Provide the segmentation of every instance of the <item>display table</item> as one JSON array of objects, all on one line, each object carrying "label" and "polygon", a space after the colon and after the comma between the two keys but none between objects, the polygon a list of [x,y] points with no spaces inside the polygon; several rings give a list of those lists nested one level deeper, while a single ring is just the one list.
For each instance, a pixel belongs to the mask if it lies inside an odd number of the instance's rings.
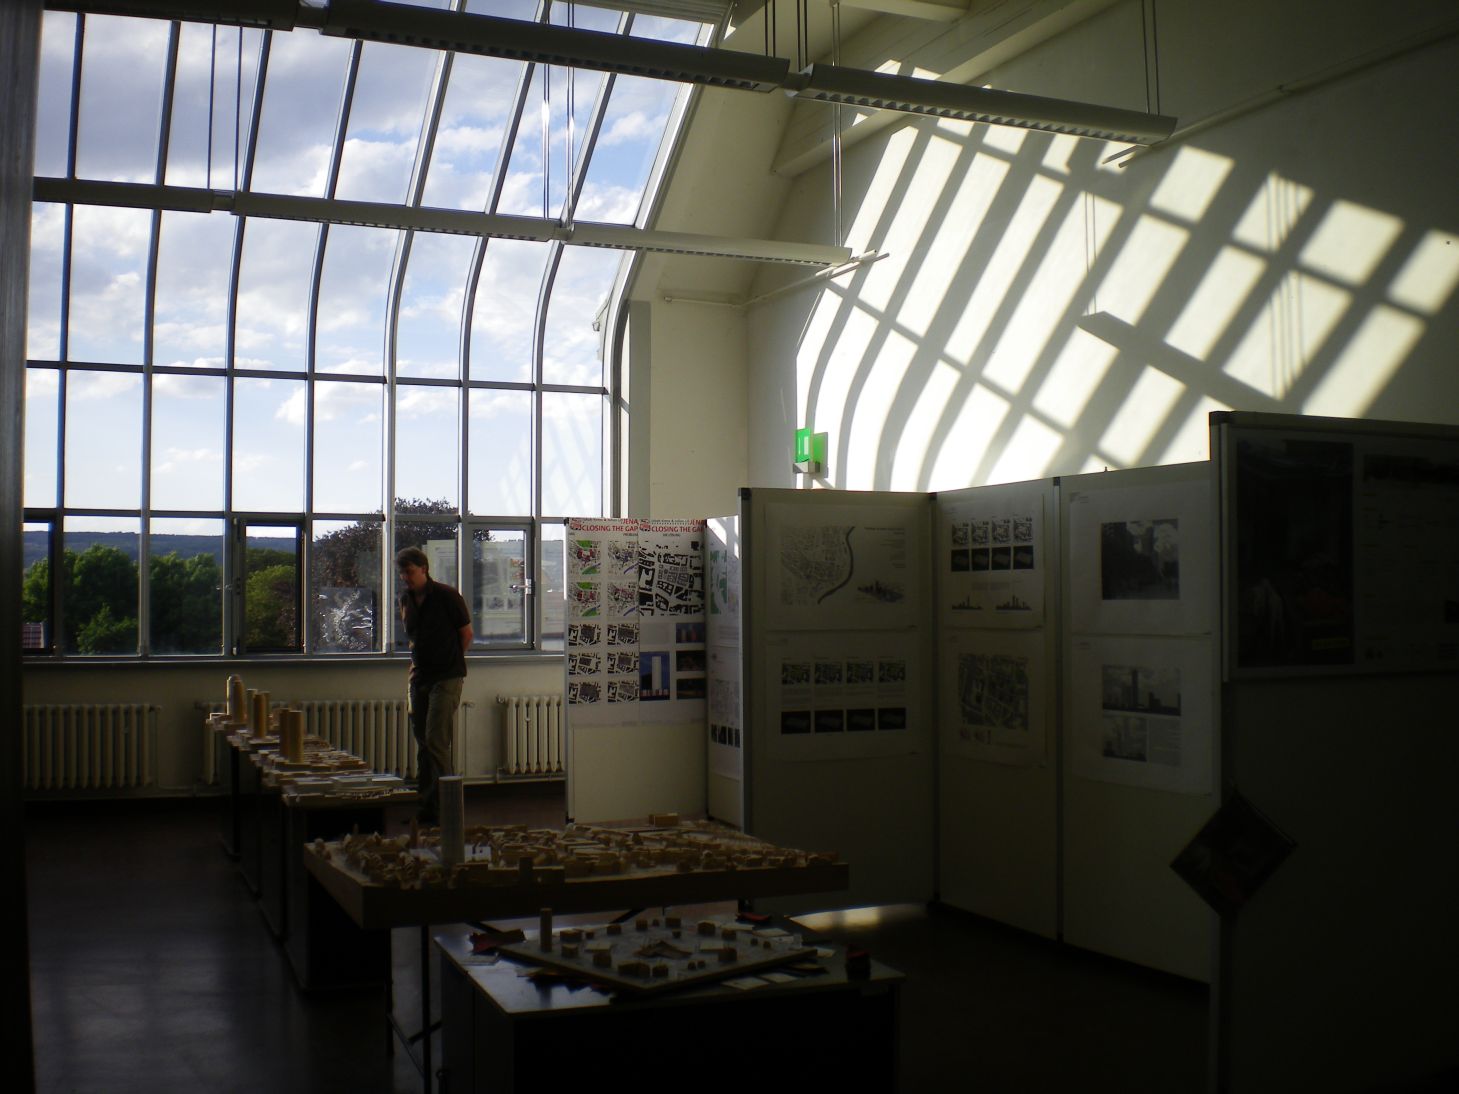
[{"label": "display table", "polygon": [[901,973],[873,961],[865,978],[848,978],[843,950],[824,943],[823,974],[743,990],[723,982],[638,997],[524,978],[522,966],[505,959],[493,964],[477,964],[467,930],[436,933],[442,971],[442,1089],[452,1092],[552,1092],[600,1085],[614,1072],[632,1086],[674,1086],[698,1091],[809,1090],[895,1091],[897,1083]]},{"label": "display table", "polygon": [[843,862],[809,861],[803,853],[790,852],[724,829],[740,846],[751,846],[763,854],[800,855],[795,865],[683,870],[672,867],[632,867],[620,872],[557,880],[524,870],[514,884],[423,885],[415,888],[371,880],[348,860],[350,855],[343,843],[309,844],[302,857],[307,871],[333,897],[355,925],[366,930],[416,926],[420,932],[421,1032],[407,1037],[395,1021],[391,991],[387,990],[388,1021],[407,1046],[419,1037],[422,1057],[417,1061],[427,1093],[432,1089],[430,950],[430,925],[535,916],[543,907],[562,914],[706,903],[844,890],[849,884],[849,866]]},{"label": "display table", "polygon": [[357,827],[362,831],[383,831],[399,810],[414,809],[414,792],[384,801],[360,801],[348,798],[304,797],[286,793],[277,796],[281,824],[279,880],[282,884],[282,935],[287,955],[299,985],[306,990],[360,986],[386,986],[390,975],[390,941],[388,931],[361,929],[305,867],[305,846],[317,839],[331,838]]}]

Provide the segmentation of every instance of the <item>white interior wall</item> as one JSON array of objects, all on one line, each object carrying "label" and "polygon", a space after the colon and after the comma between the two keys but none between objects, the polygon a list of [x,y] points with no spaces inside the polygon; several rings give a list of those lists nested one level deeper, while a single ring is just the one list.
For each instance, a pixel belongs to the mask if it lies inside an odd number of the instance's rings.
[{"label": "white interior wall", "polygon": [[652,413],[649,434],[649,497],[646,509],[629,515],[660,517],[692,517],[736,511],[739,488],[747,482],[747,431],[746,324],[741,311],[711,304],[661,300],[650,303],[653,359],[649,371]]},{"label": "white interior wall", "polygon": [[[856,489],[937,489],[1205,458],[1207,412],[1225,408],[1459,422],[1459,378],[1449,366],[1459,305],[1459,218],[1452,182],[1459,167],[1451,84],[1459,47],[1453,37],[1225,121],[1122,167],[1101,162],[1114,148],[1098,142],[910,116],[846,150],[842,215],[847,245],[890,255],[827,289],[788,297],[749,311],[749,483],[790,486],[789,447],[797,425],[829,432],[828,486]],[[1189,123],[1454,20],[1451,3],[1418,0],[1391,6],[1299,0],[1281,5],[1164,0],[1158,5],[1160,107]],[[991,86],[1143,109],[1147,100],[1141,5],[1128,1],[1104,11],[989,74]],[[830,164],[795,178],[775,234],[830,242],[836,237]],[[782,285],[792,273],[763,267],[753,291]],[[863,33],[891,41],[883,19]]]},{"label": "white interior wall", "polygon": [[[28,666],[22,674],[25,704],[147,703],[158,706],[157,757],[157,786],[146,789],[145,794],[190,794],[202,789],[197,782],[203,770],[204,714],[198,704],[224,701],[227,676],[237,672],[248,687],[269,691],[274,701],[366,699],[405,698],[406,661],[320,663],[322,662],[225,662],[155,665],[139,664]],[[462,722],[466,760],[471,773],[494,772],[502,761],[502,718],[497,695],[559,694],[563,687],[561,658],[549,657],[531,661],[519,659],[486,664],[470,660],[462,702],[471,704]]]}]

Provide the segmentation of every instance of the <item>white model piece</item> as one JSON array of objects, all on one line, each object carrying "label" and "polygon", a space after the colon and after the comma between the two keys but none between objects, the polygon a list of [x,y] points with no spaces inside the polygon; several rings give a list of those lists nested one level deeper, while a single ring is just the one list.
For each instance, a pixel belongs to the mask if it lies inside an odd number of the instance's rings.
[{"label": "white model piece", "polygon": [[248,711],[244,684],[241,676],[235,674],[228,677],[226,686],[227,708],[227,720],[235,723],[245,721]]}]

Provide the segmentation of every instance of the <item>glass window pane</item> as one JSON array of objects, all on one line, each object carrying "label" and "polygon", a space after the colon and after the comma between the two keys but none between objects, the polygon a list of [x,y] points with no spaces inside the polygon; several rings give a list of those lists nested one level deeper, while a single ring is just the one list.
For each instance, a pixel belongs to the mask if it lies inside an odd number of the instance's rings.
[{"label": "glass window pane", "polygon": [[301,545],[298,528],[294,526],[269,526],[249,524],[246,531],[244,610],[245,617],[243,641],[247,650],[255,652],[293,651],[300,648],[299,620]]},{"label": "glass window pane", "polygon": [[541,552],[541,563],[538,576],[538,598],[542,607],[542,630],[538,640],[542,650],[564,650],[565,622],[565,525],[558,523],[542,525]]},{"label": "glass window pane", "polygon": [[404,201],[425,114],[428,94],[440,55],[432,50],[367,41],[363,46],[335,195],[341,199],[399,203]]},{"label": "glass window pane", "polygon": [[136,654],[138,646],[138,580],[139,520],[133,519],[94,518],[67,518],[64,527],[61,602],[65,652],[87,655]]},{"label": "glass window pane", "polygon": [[[529,87],[497,211],[503,213],[555,217],[563,210],[568,182],[582,149],[595,102],[604,85],[604,73],[537,66]],[[544,109],[550,118],[546,152],[544,156],[542,121]],[[544,158],[548,185],[544,211],[543,179]],[[573,106],[571,134],[568,123],[568,106],[570,98]],[[544,80],[549,88],[548,103],[544,103]],[[571,160],[568,153],[569,135],[572,143]],[[598,13],[611,15],[616,24],[616,13]],[[579,8],[581,14],[594,9]]]},{"label": "glass window pane", "polygon": [[307,312],[319,227],[311,224],[250,218],[245,225],[239,281],[236,322],[236,366],[240,368],[306,370]]},{"label": "glass window pane", "polygon": [[151,470],[150,507],[155,510],[221,510],[224,506],[224,442],[226,422],[226,381],[221,377],[162,374],[153,377],[152,402]]},{"label": "glass window pane", "polygon": [[320,380],[315,384],[313,509],[318,512],[371,513],[382,511],[382,473],[384,384],[337,382]]},{"label": "glass window pane", "polygon": [[250,189],[260,192],[324,196],[331,150],[334,141],[351,47],[350,41],[316,34],[294,32],[272,36]]},{"label": "glass window pane", "polygon": [[85,19],[77,153],[77,176],[112,181],[149,182],[156,181],[158,140],[170,23],[160,20],[91,15]]},{"label": "glass window pane", "polygon": [[635,15],[630,32],[631,37],[645,38],[681,44],[694,44],[700,41],[701,34],[708,25],[686,20],[655,16]]},{"label": "glass window pane", "polygon": [[459,354],[459,334],[462,316],[463,291],[477,240],[470,237],[418,232],[413,238],[402,289],[396,339],[396,375],[438,378],[454,378],[460,375]]},{"label": "glass window pane", "polygon": [[57,505],[57,485],[58,453],[57,444],[59,372],[55,370],[28,368],[25,373],[23,506],[31,508],[51,508]]},{"label": "glass window pane", "polygon": [[550,250],[550,244],[500,239],[487,240],[483,266],[476,290],[472,319],[470,351],[470,379],[506,382],[529,382],[533,375],[533,343],[542,275]]},{"label": "glass window pane", "polygon": [[523,645],[527,642],[524,587],[526,534],[523,530],[475,528],[472,532],[471,595],[470,605],[475,635],[473,645],[479,647],[507,644]]},{"label": "glass window pane", "polygon": [[466,7],[469,13],[527,21],[536,21],[539,8],[539,0],[468,0]]},{"label": "glass window pane", "polygon": [[65,503],[68,507],[124,509],[140,507],[142,378],[139,374],[102,372],[74,369],[68,373],[66,389]]},{"label": "glass window pane", "polygon": [[546,318],[543,348],[543,379],[546,383],[596,387],[603,383],[603,369],[600,357],[601,332],[594,330],[594,324],[612,289],[624,253],[599,248],[567,247],[563,251],[551,289]]},{"label": "glass window pane", "polygon": [[531,464],[532,396],[529,391],[474,389],[469,392],[469,420],[468,511],[480,515],[531,514]]},{"label": "glass window pane", "polygon": [[[420,514],[450,512],[448,508],[436,502],[407,500],[398,501],[391,564],[392,584],[392,605],[398,605],[403,588],[393,562],[394,554],[407,546],[419,547],[428,557],[430,574],[433,579],[459,588],[456,542],[458,523],[443,523],[411,518]],[[409,642],[397,609],[392,606],[393,630],[393,648],[397,650],[409,649]]]},{"label": "glass window pane", "polygon": [[34,175],[60,177],[67,175],[68,147],[76,14],[48,11],[43,16],[35,143]]},{"label": "glass window pane", "polygon": [[50,598],[51,582],[49,564],[49,550],[52,525],[48,522],[28,522],[23,525],[23,564],[21,606],[21,647],[24,652],[49,651],[52,647]]},{"label": "glass window pane", "polygon": [[242,378],[235,379],[233,437],[233,509],[266,512],[295,512],[303,509],[304,479],[304,424],[307,386],[304,381]]},{"label": "glass window pane", "polygon": [[222,573],[225,526],[223,520],[178,520],[154,519],[149,527],[149,612],[150,652],[158,654],[219,654],[222,650],[223,584]]},{"label": "glass window pane", "polygon": [[524,67],[522,63],[458,53],[454,58],[423,196],[424,206],[484,210],[513,105],[515,92]]},{"label": "glass window pane", "polygon": [[598,516],[602,514],[602,464],[604,400],[602,396],[548,392],[542,394],[543,406],[542,470],[542,513],[555,516]]},{"label": "glass window pane", "polygon": [[675,100],[685,88],[665,81],[618,76],[615,82],[575,212],[577,220],[627,224],[635,222],[651,169],[664,135]]},{"label": "glass window pane", "polygon": [[315,649],[323,652],[346,653],[371,652],[378,649],[380,609],[382,522],[315,521],[313,525],[311,615]]},{"label": "glass window pane", "polygon": [[456,511],[459,504],[459,391],[454,388],[400,384],[396,390],[395,498],[423,501],[440,507],[431,511]]},{"label": "glass window pane", "polygon": [[29,271],[27,339],[26,354],[30,359],[60,359],[61,275],[64,247],[65,207],[59,204],[35,202],[32,207]]},{"label": "glass window pane", "polygon": [[228,287],[235,221],[230,215],[163,212],[160,233],[154,313],[153,364],[221,368],[225,364]]},{"label": "glass window pane", "polygon": [[68,356],[70,360],[134,364],[143,363],[144,300],[151,231],[151,211],[77,205],[73,213]]},{"label": "glass window pane", "polygon": [[[242,79],[239,83],[239,29],[186,22],[181,24],[165,180],[170,185],[227,188],[233,187],[235,160],[245,147],[246,133],[234,129],[240,105],[244,130],[252,121],[252,97],[256,88],[261,31],[245,28],[242,38]],[[212,148],[209,158],[210,111]]]},{"label": "glass window pane", "polygon": [[336,225],[329,228],[320,287],[316,349],[316,368],[323,372],[382,375],[387,295],[396,246],[400,235],[398,231]]}]

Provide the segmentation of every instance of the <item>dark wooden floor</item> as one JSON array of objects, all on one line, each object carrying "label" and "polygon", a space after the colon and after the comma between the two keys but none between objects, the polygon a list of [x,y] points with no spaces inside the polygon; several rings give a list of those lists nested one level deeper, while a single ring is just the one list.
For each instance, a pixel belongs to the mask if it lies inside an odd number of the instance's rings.
[{"label": "dark wooden floor", "polygon": [[[204,800],[39,806],[28,809],[27,834],[38,1090],[45,1091],[419,1091],[421,1082],[403,1055],[386,1056],[380,991],[303,994],[295,988],[287,961],[218,842],[213,806]],[[1204,1090],[1207,993],[1205,987],[1049,943],[957,913],[899,906],[808,918],[808,924],[837,940],[866,946],[879,959],[908,973],[902,1012],[902,1091],[1111,1091],[1195,1094]],[[474,790],[468,808],[469,822],[561,823],[561,787]],[[395,939],[397,1006],[403,1017],[415,1013],[417,934],[401,930]],[[855,1052],[855,1045],[817,1045],[807,1051]]]}]

